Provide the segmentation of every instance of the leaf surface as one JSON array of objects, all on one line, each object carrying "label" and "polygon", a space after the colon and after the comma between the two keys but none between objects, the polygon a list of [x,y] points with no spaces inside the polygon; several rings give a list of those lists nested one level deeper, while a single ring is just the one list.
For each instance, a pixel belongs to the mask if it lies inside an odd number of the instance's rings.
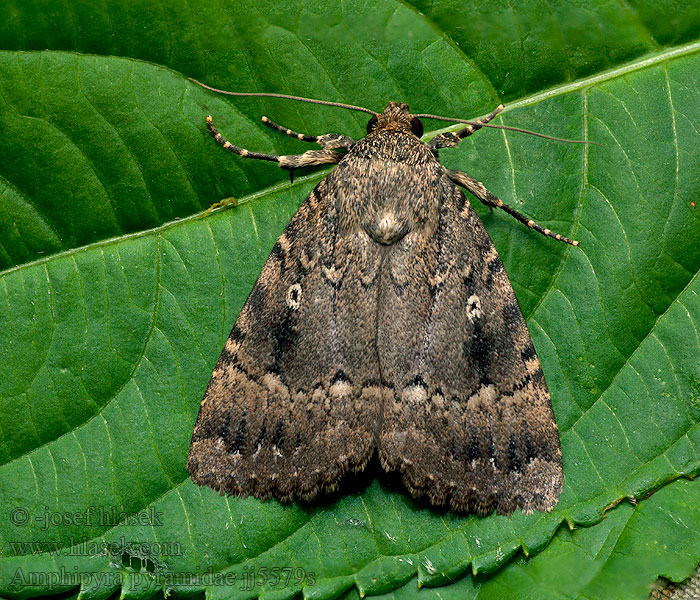
[{"label": "leaf surface", "polygon": [[[469,12],[479,36],[466,36],[462,11],[449,20],[451,3],[426,7],[384,2],[368,27],[361,3],[235,7],[227,4],[74,6],[58,3],[0,7],[0,227],[0,458],[0,594],[23,597],[76,588],[77,583],[16,578],[21,574],[60,572],[119,575],[82,581],[82,598],[103,598],[120,589],[125,597],[149,597],[157,588],[208,592],[213,597],[335,597],[353,587],[367,594],[385,593],[416,578],[423,585],[445,584],[468,570],[491,574],[521,548],[536,556],[564,522],[599,527],[604,508],[628,496],[642,497],[673,479],[700,472],[700,385],[698,200],[700,111],[698,42],[691,7],[677,33],[665,29],[663,4],[612,9],[602,4],[589,13],[553,11],[550,23],[571,25],[584,16],[616,34],[616,54],[603,43],[611,34],[592,34],[576,46],[552,26],[523,37],[528,17],[504,4]],[[365,115],[275,100],[230,100],[207,92],[186,79],[191,75],[223,87],[304,94],[379,108],[389,99],[409,101],[414,110],[469,117],[487,112],[503,98],[514,100],[501,122],[601,145],[559,145],[508,132],[484,131],[440,155],[447,166],[468,171],[506,202],[553,230],[582,241],[576,250],[543,238],[501,214],[477,207],[505,263],[544,368],[562,437],[566,483],[559,505],[547,515],[477,518],[438,513],[413,502],[393,477],[371,472],[345,482],[340,493],[309,506],[222,497],[191,484],[184,466],[200,399],[218,354],[277,236],[324,172],[306,173],[290,184],[279,169],[225,154],[206,133],[203,116],[211,113],[227,137],[252,150],[290,154],[306,147],[263,130],[257,119],[265,113],[286,126],[309,133],[341,132],[360,138]],[[209,573],[236,577],[235,585],[176,580]],[[490,38],[480,24],[498,16],[510,24]],[[204,215],[207,206],[233,196],[238,206]],[[292,570],[284,585],[268,576],[274,567]],[[125,517],[142,511],[151,518],[145,525]],[[124,546],[134,542],[151,543],[149,552]],[[529,44],[538,36],[544,52],[536,54]],[[601,589],[614,589],[613,579],[602,579]],[[29,522],[16,524],[24,509]]]}]

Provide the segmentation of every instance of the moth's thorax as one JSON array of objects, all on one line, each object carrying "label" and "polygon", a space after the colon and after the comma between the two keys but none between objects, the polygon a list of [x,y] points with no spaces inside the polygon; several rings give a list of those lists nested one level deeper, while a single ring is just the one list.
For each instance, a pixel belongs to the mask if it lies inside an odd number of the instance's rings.
[{"label": "moth's thorax", "polygon": [[431,150],[412,134],[394,130],[380,130],[372,133],[358,142],[329,176],[327,182],[329,193],[333,195],[339,214],[342,233],[349,234],[362,230],[376,242],[382,244],[394,244],[414,230],[430,234],[436,226],[445,183],[443,175],[444,169],[435,158]]},{"label": "moth's thorax", "polygon": [[425,166],[440,166],[432,150],[416,136],[409,132],[392,129],[376,129],[365,137],[357,141],[352,148],[344,158],[343,163],[355,158],[376,159],[403,163],[414,168],[421,169]]}]

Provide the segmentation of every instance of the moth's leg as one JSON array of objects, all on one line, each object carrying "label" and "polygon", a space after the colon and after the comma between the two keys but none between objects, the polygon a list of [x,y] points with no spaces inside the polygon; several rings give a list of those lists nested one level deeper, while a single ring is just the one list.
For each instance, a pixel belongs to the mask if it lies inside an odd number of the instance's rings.
[{"label": "moth's leg", "polygon": [[292,171],[298,168],[318,165],[333,164],[338,163],[343,157],[343,155],[328,149],[308,151],[302,154],[296,155],[279,156],[249,151],[232,144],[214,127],[212,117],[208,116],[206,120],[209,129],[212,135],[218,143],[228,150],[243,157],[264,160],[278,163],[280,167]]},{"label": "moth's leg", "polygon": [[579,242],[568,238],[544,228],[533,220],[505,204],[497,197],[486,189],[482,183],[474,179],[465,173],[454,170],[446,170],[449,178],[458,185],[464,188],[472,194],[486,206],[500,208],[522,223],[544,235],[575,246],[579,246]]},{"label": "moth's leg", "polygon": [[461,140],[472,134],[494,118],[504,109],[504,105],[500,104],[494,111],[482,119],[478,119],[475,125],[470,125],[456,132],[450,132],[441,134],[432,139],[427,145],[433,150],[437,150],[441,148],[457,146]]},{"label": "moth's leg", "polygon": [[350,149],[357,142],[348,136],[337,134],[327,134],[319,136],[314,136],[298,133],[291,130],[271,121],[264,115],[261,120],[269,127],[274,130],[302,141],[319,144],[325,149]]}]

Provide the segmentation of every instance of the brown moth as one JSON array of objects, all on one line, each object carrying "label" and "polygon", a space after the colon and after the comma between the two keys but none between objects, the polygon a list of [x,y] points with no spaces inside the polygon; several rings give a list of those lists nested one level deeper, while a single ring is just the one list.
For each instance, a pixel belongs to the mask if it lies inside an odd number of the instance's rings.
[{"label": "brown moth", "polygon": [[507,206],[466,173],[445,169],[438,160],[438,149],[452,146],[489,122],[503,107],[463,129],[422,142],[421,115],[411,115],[407,105],[391,102],[381,114],[351,106],[372,114],[367,135],[357,142],[343,135],[308,136],[296,133],[262,118],[272,128],[302,140],[320,144],[322,149],[294,156],[274,156],[247,151],[226,141],[207,117],[210,132],[223,147],[244,157],[275,161],[287,169],[334,163],[338,166],[315,187],[278,239],[230,334],[206,390],[194,430],[187,467],[195,482],[222,492],[283,500],[311,499],[336,487],[345,473],[362,470],[376,451],[385,471],[398,470],[411,494],[460,512],[478,513],[549,510],[556,504],[563,485],[562,459],[557,427],[543,373],[511,284],[491,239],[463,193],[462,187],[488,206],[501,208],[538,232],[571,244],[578,243],[544,228]]}]

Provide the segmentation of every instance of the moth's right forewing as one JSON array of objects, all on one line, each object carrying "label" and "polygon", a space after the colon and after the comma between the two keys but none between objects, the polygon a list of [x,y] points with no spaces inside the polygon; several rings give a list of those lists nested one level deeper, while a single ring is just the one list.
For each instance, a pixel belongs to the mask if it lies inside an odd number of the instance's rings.
[{"label": "moth's right forewing", "polygon": [[376,276],[379,266],[378,248],[367,244],[366,235],[341,235],[335,201],[323,180],[308,197],[277,242],[241,312],[217,364],[203,399],[191,445],[188,467],[194,481],[224,492],[285,500],[313,498],[318,492],[333,489],[345,472],[361,470],[373,453],[381,403],[379,367],[374,346],[376,323]]}]

